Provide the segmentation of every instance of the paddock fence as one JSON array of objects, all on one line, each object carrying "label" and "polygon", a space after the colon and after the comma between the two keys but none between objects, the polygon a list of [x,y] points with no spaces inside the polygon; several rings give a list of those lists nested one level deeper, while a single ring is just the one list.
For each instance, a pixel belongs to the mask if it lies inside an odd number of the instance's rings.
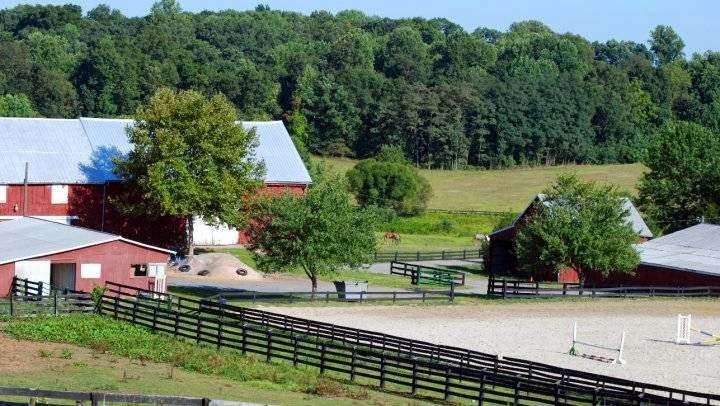
[{"label": "paddock fence", "polygon": [[720,396],[671,388],[556,367],[550,365],[447,346],[293,317],[206,300],[196,300],[165,295],[153,298],[152,293],[127,286],[108,283],[99,308],[99,313],[181,338],[220,348],[230,348],[271,361],[283,361],[317,368],[322,373],[331,373],[364,383],[422,396],[445,399],[452,397],[474,400],[482,404],[563,404],[720,405]]},{"label": "paddock fence", "polygon": [[19,278],[14,276],[11,287],[11,293],[17,295],[28,296],[32,295],[43,296],[49,296],[55,291],[59,291],[64,294],[71,293],[82,293],[84,292],[65,288],[57,288],[50,284],[36,281],[32,281],[24,278]]},{"label": "paddock fence", "polygon": [[422,265],[403,262],[392,261],[390,265],[390,274],[403,276],[411,278],[411,283],[415,285],[430,284],[448,285],[451,286],[465,284],[466,274],[463,272]]},{"label": "paddock fence", "polygon": [[116,403],[121,404],[141,404],[164,405],[193,406],[211,406],[215,405],[232,406],[260,406],[252,403],[220,401],[204,398],[158,395],[134,394],[107,392],[82,392],[10,387],[0,387],[0,397],[27,398],[28,400],[23,402],[4,399],[0,401],[1,405],[31,405],[47,403],[47,399],[75,402],[76,406],[88,403],[93,406],[103,405]]},{"label": "paddock fence", "polygon": [[442,301],[453,302],[455,296],[454,289],[448,290],[427,290],[405,291],[375,291],[353,292],[320,291],[312,292],[301,291],[287,292],[228,291],[224,291],[206,298],[208,300],[216,300],[222,303],[235,302],[249,302],[253,303],[262,302],[285,302],[289,303],[300,302],[352,302],[356,303],[371,302],[389,302],[393,303],[404,301]]},{"label": "paddock fence", "polygon": [[41,287],[42,283],[35,282],[24,279],[14,278],[12,292],[6,297],[0,298],[0,315],[15,317],[20,317],[40,315],[53,315],[82,312],[93,312],[95,308],[95,303],[92,298],[91,294],[74,291],[68,292]]},{"label": "paddock fence", "polygon": [[720,286],[694,286],[690,287],[676,286],[628,286],[606,287],[583,286],[578,283],[563,283],[553,284],[534,282],[530,282],[526,280],[491,277],[488,282],[488,295],[503,298],[534,297],[549,297],[582,296],[612,298],[621,297],[661,297],[720,296]]},{"label": "paddock fence", "polygon": [[483,257],[485,250],[481,248],[467,248],[469,249],[455,250],[429,251],[415,251],[411,252],[407,251],[375,252],[373,258],[376,263],[382,262],[399,261],[418,261],[441,260],[468,260],[479,259]]}]

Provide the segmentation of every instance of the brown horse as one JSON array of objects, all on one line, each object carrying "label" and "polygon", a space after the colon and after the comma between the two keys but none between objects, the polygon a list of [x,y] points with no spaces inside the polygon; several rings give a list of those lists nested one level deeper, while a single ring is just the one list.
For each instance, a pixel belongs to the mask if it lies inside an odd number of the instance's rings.
[{"label": "brown horse", "polygon": [[395,244],[399,244],[401,242],[401,238],[399,233],[393,232],[386,232],[384,235],[384,241],[387,242],[391,241]]}]

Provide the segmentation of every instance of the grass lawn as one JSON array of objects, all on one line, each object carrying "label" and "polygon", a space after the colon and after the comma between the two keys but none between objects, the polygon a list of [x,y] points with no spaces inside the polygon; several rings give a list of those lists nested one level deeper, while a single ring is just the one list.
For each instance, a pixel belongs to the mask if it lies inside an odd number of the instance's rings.
[{"label": "grass lawn", "polygon": [[[634,194],[636,190],[635,185],[645,169],[641,164],[629,164],[625,165],[584,165],[520,168],[497,170],[420,170],[421,174],[428,179],[432,187],[434,195],[429,204],[429,208],[451,210],[465,209],[470,210],[505,211],[518,212],[524,208],[534,194],[540,192],[560,174],[566,172],[576,172],[582,179],[614,184],[620,188]],[[318,158],[327,164],[330,169],[342,174],[352,167],[357,161],[344,158],[323,158]]]},{"label": "grass lawn", "polygon": [[4,386],[12,386],[81,391],[119,391],[129,393],[167,394],[277,404],[307,405],[368,404],[393,405],[426,404],[420,400],[407,398],[345,382],[342,378],[319,375],[317,371],[304,368],[293,368],[291,364],[279,362],[267,363],[253,357],[241,355],[235,351],[195,345],[159,334],[155,336],[146,330],[126,323],[95,315],[74,315],[59,317],[42,317],[10,320],[1,328],[19,341],[0,335],[3,348],[11,352],[0,363],[0,379]]},{"label": "grass lawn", "polygon": [[424,235],[420,234],[409,234],[401,233],[401,242],[397,244],[392,242],[386,242],[382,241],[383,233],[378,232],[377,234],[379,241],[377,248],[377,252],[393,252],[397,251],[401,252],[432,251],[472,249],[476,249],[473,238],[470,236],[437,235],[433,234]]}]

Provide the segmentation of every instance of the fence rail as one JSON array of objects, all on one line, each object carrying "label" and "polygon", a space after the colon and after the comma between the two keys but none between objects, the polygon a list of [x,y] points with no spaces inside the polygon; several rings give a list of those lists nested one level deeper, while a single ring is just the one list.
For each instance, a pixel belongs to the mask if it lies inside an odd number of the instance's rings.
[{"label": "fence rail", "polygon": [[640,297],[673,296],[685,297],[690,296],[720,296],[720,286],[679,287],[675,286],[628,286],[606,287],[583,286],[578,283],[544,284],[537,282],[529,282],[525,280],[503,278],[499,279],[491,277],[488,282],[488,295],[496,296],[504,298],[529,297],[553,297],[573,295],[610,298],[615,297]]},{"label": "fence rail", "polygon": [[216,404],[239,406],[252,406],[253,404],[241,402],[236,402],[218,401],[204,398],[158,395],[136,394],[105,392],[81,392],[8,387],[0,387],[0,396],[6,396],[30,398],[30,402],[20,402],[0,401],[4,405],[18,405],[37,404],[34,400],[38,398],[71,401],[81,404],[88,401],[92,406],[103,405],[108,403],[169,405],[190,406],[210,406]]},{"label": "fence rail", "polygon": [[29,295],[46,296],[50,295],[55,291],[60,291],[65,294],[70,293],[83,293],[83,292],[71,289],[63,288],[57,288],[50,284],[42,282],[33,281],[23,278],[14,277],[13,278],[11,290],[12,294],[19,295]]},{"label": "fence rail", "polygon": [[446,398],[450,396],[475,400],[486,404],[531,403],[542,404],[656,404],[660,405],[691,404],[720,405],[720,395],[706,394],[561,368],[515,358],[500,358],[495,355],[330,324],[210,301],[186,299],[165,295],[161,299],[149,299],[148,292],[124,285],[109,283],[99,309],[101,313],[148,327],[152,330],[219,347],[226,347],[263,356],[268,360],[282,360],[318,368],[320,372],[331,371],[348,375],[351,380],[361,378],[381,386],[390,384],[414,394],[421,390],[423,395]]},{"label": "fence rail", "polygon": [[[331,291],[309,292],[300,291],[292,292],[285,292],[225,291],[206,298],[208,300],[216,300],[221,302],[244,301],[250,301],[253,303],[260,301],[279,301],[294,302],[298,301],[337,302],[358,302],[381,301],[392,301],[393,304],[398,301],[415,300],[421,301],[438,300],[454,301],[455,294],[453,289],[449,290],[429,290],[407,291],[388,291],[342,292]],[[349,296],[354,298],[347,298]]]},{"label": "fence rail", "polygon": [[499,216],[515,216],[519,213],[510,211],[489,211],[485,210],[461,209],[457,210],[439,209],[435,209],[429,208],[425,211],[437,213],[458,214],[474,214],[478,215]]},{"label": "fence rail", "polygon": [[464,272],[445,269],[403,262],[392,261],[390,265],[390,273],[395,275],[408,276],[411,278],[411,283],[415,285],[428,284],[435,284],[452,286],[465,284],[466,275]]},{"label": "fence rail", "polygon": [[455,260],[478,259],[483,257],[484,251],[482,248],[468,248],[470,249],[454,250],[430,251],[401,252],[403,251],[383,252],[376,252],[374,255],[374,262],[403,261],[443,260]]},{"label": "fence rail", "polygon": [[14,294],[4,298],[0,298],[0,315],[8,315],[12,317],[40,315],[53,315],[83,312],[93,312],[95,309],[95,304],[90,294],[84,293],[70,293],[64,294],[58,291],[54,291],[49,295],[39,295],[35,294],[27,295]]}]

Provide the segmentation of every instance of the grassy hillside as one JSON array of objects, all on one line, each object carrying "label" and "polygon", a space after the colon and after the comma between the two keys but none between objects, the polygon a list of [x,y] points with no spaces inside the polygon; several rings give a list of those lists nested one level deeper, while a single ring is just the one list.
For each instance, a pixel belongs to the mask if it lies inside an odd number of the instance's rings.
[{"label": "grassy hillside", "polygon": [[[435,209],[455,210],[462,209],[517,212],[523,209],[534,194],[538,193],[562,173],[575,172],[583,179],[614,184],[622,189],[634,194],[636,192],[635,185],[645,169],[641,164],[629,164],[627,165],[591,165],[522,168],[499,170],[421,170],[422,175],[426,177],[432,186],[434,194],[428,207]],[[319,158],[333,171],[343,173],[352,167],[357,161],[348,158]]]}]

